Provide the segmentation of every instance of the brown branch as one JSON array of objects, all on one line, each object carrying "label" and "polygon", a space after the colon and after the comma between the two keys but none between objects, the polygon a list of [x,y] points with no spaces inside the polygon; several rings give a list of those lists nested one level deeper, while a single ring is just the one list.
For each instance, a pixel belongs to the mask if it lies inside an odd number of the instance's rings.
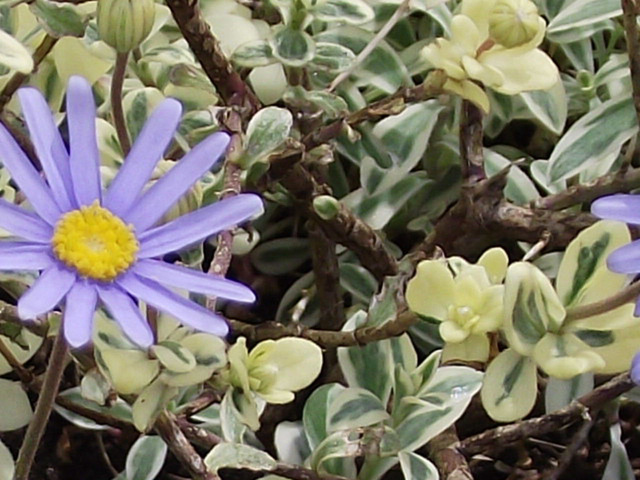
[{"label": "brown branch", "polygon": [[160,414],[154,425],[155,429],[165,442],[173,454],[189,473],[194,480],[220,480],[217,475],[209,471],[203,460],[195,450],[178,425],[174,415],[166,411]]},{"label": "brown branch", "polygon": [[243,118],[247,119],[262,107],[259,101],[251,89],[234,69],[222,50],[219,42],[212,34],[209,26],[203,17],[197,0],[167,0],[166,2],[182,34],[207,75],[217,90],[226,105],[234,105],[247,109],[243,114]]},{"label": "brown branch", "polygon": [[0,353],[18,376],[23,384],[27,385],[33,381],[33,374],[21,364],[13,354],[6,344],[4,340],[0,337]]},{"label": "brown branch", "polygon": [[236,334],[244,336],[251,342],[257,342],[267,339],[276,339],[291,336],[305,338],[314,342],[324,348],[355,346],[365,345],[372,342],[403,335],[410,327],[418,321],[418,317],[409,310],[404,310],[393,320],[377,326],[369,326],[361,327],[353,331],[330,331],[310,329],[301,324],[282,324],[275,322],[267,322],[257,325],[252,325],[231,319],[231,325]]},{"label": "brown branch", "polygon": [[570,443],[560,457],[557,466],[548,472],[541,480],[559,480],[570,465],[579,449],[585,442],[595,422],[594,415],[590,415],[573,437]]},{"label": "brown branch", "polygon": [[483,115],[481,110],[473,103],[467,100],[463,100],[462,105],[462,116],[460,124],[460,151],[462,162],[462,174],[467,184],[474,184],[486,177],[484,170],[483,135]]},{"label": "brown branch", "polygon": [[545,209],[560,210],[580,203],[589,202],[602,196],[623,192],[627,192],[640,187],[640,168],[623,170],[603,176],[591,182],[572,186],[562,192],[537,199],[532,206],[539,209]]},{"label": "brown branch", "polygon": [[340,290],[340,274],[338,261],[335,250],[337,246],[316,225],[310,224],[309,231],[313,269],[315,278],[316,294],[319,302],[320,314],[319,329],[338,330],[345,324],[344,302]]},{"label": "brown branch", "polygon": [[[18,72],[11,77],[0,93],[0,111],[2,111],[18,88],[26,81],[30,74],[26,74]],[[44,58],[48,55],[58,39],[48,35],[46,35],[35,51],[33,56],[34,70],[35,71]]]},{"label": "brown branch", "polygon": [[454,425],[452,425],[432,439],[427,445],[429,457],[436,464],[442,480],[474,480],[468,464],[465,458],[455,446],[460,442]]},{"label": "brown branch", "polygon": [[621,2],[623,13],[623,23],[626,35],[627,50],[629,58],[629,63],[631,74],[634,105],[638,121],[640,125],[640,38],[638,32],[637,20],[636,18],[638,10],[635,0],[622,0]]},{"label": "brown branch", "polygon": [[579,398],[560,410],[535,418],[495,428],[465,439],[457,445],[458,450],[467,457],[503,447],[528,437],[543,435],[560,429],[580,419],[592,409],[597,409],[626,392],[635,386],[627,372],[615,377],[611,380]]}]

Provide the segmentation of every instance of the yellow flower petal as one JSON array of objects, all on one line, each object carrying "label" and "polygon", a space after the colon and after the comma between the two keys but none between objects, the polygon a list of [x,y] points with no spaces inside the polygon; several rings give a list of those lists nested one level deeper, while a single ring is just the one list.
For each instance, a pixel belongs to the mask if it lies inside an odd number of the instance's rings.
[{"label": "yellow flower petal", "polygon": [[439,331],[442,338],[446,343],[458,343],[463,341],[469,336],[470,332],[462,326],[456,322],[447,320],[441,323],[439,327]]},{"label": "yellow flower petal", "polygon": [[504,279],[508,265],[509,260],[505,251],[502,248],[496,247],[485,251],[476,264],[482,266],[486,271],[492,284],[500,284]]},{"label": "yellow flower petal", "polygon": [[484,333],[497,330],[502,325],[504,309],[503,307],[504,289],[503,285],[494,285],[483,291],[482,298],[483,298],[481,306],[476,312],[479,316],[479,321],[470,329],[474,333]]},{"label": "yellow flower petal", "polygon": [[[461,96],[466,99],[472,102],[476,105],[483,110],[484,113],[488,113],[490,110],[490,104],[489,99],[485,92],[483,88],[473,82],[468,80],[465,80],[461,82],[462,91]],[[447,81],[443,87],[447,88],[448,82]]]},{"label": "yellow flower petal", "polygon": [[453,277],[447,268],[444,262],[433,260],[425,260],[418,265],[416,274],[408,283],[406,293],[406,298],[409,308],[420,315],[427,317],[432,317],[441,320],[446,319],[448,306],[454,303],[455,287]]},{"label": "yellow flower petal", "polygon": [[461,7],[461,14],[471,18],[483,38],[488,38],[489,34],[489,13],[493,10],[496,0],[463,0]]},{"label": "yellow flower petal", "polygon": [[496,89],[504,83],[505,79],[503,73],[499,70],[485,63],[481,63],[473,57],[467,56],[462,57],[462,64],[469,77],[482,83],[486,86]]},{"label": "yellow flower petal", "polygon": [[472,19],[464,15],[455,15],[451,22],[451,29],[452,33],[451,38],[451,42],[463,49],[465,55],[475,56],[476,51],[486,37],[483,37]]},{"label": "yellow flower petal", "polygon": [[522,53],[515,53],[510,49],[493,48],[479,55],[478,61],[488,67],[492,67],[501,72],[504,77],[503,83],[498,86],[491,86],[498,92],[509,95],[513,95],[524,91],[549,89],[560,79],[557,67],[547,54],[537,49]]}]

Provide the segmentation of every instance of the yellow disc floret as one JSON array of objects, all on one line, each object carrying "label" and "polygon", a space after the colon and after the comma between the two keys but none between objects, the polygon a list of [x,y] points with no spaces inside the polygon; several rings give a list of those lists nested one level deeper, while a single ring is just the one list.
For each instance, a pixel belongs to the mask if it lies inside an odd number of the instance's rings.
[{"label": "yellow disc floret", "polygon": [[103,281],[110,281],[129,268],[135,260],[139,245],[131,226],[126,225],[122,220],[96,202],[90,206],[85,206],[69,212],[62,216],[56,226],[52,240],[53,250],[58,259],[70,267],[78,271],[81,276]]}]

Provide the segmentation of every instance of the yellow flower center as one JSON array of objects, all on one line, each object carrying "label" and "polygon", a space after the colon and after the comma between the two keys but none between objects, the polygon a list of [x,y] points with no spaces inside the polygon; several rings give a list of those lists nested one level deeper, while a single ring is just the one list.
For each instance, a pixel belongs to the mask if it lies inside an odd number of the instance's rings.
[{"label": "yellow flower center", "polygon": [[479,315],[470,307],[466,306],[456,306],[450,305],[448,308],[448,319],[455,322],[466,330],[470,331],[480,319]]},{"label": "yellow flower center", "polygon": [[67,213],[61,217],[56,226],[52,239],[53,251],[59,260],[78,271],[82,276],[103,281],[110,281],[129,268],[135,260],[139,245],[131,226],[126,225],[123,221],[108,210],[100,206],[97,201],[90,206],[85,206]]}]

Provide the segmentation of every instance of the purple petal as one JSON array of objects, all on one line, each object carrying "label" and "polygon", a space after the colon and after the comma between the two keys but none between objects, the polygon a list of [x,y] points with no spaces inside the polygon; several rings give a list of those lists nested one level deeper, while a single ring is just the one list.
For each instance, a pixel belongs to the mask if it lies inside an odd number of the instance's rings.
[{"label": "purple petal", "polygon": [[617,194],[599,198],[592,203],[591,212],[595,215],[601,218],[621,221],[633,224],[640,224],[640,195],[622,194]]},{"label": "purple petal", "polygon": [[69,80],[67,92],[67,110],[70,142],[70,170],[76,199],[79,205],[88,205],[101,198],[99,167],[100,161],[95,126],[96,111],[94,98],[89,83],[81,76],[72,76]]},{"label": "purple petal", "polygon": [[51,266],[44,271],[29,290],[21,296],[18,302],[18,313],[21,319],[32,319],[55,308],[60,301],[70,289],[76,281],[76,275],[68,269],[62,267],[56,263],[52,263]]},{"label": "purple petal", "polygon": [[182,113],[181,103],[173,99],[166,99],[154,111],[143,127],[130,152],[108,190],[105,197],[104,204],[107,208],[117,215],[122,216],[130,209],[145,184],[149,179],[154,168],[172,139]]},{"label": "purple petal", "polygon": [[122,276],[117,281],[121,287],[139,299],[164,312],[175,317],[181,322],[197,330],[220,336],[225,336],[229,329],[224,319],[199,305],[194,302],[180,296],[151,280],[142,278],[131,273]]},{"label": "purple petal", "polygon": [[634,310],[634,317],[640,317],[640,296],[638,297],[637,297]]},{"label": "purple petal", "polygon": [[85,281],[78,281],[73,286],[66,297],[63,323],[64,333],[66,339],[70,346],[77,348],[87,344],[91,339],[93,327],[93,322],[97,301],[97,295],[96,288]]},{"label": "purple petal", "polygon": [[640,352],[637,352],[632,360],[632,364],[630,370],[630,375],[632,380],[636,385],[640,385]]},{"label": "purple petal", "polygon": [[38,216],[0,198],[0,227],[13,234],[35,242],[39,242],[46,243],[50,242],[53,232],[52,227],[49,225]]},{"label": "purple petal", "polygon": [[162,284],[202,294],[224,298],[240,302],[255,302],[255,294],[245,285],[226,279],[183,267],[173,265],[159,261],[142,259],[138,261],[133,268],[133,273]]},{"label": "purple petal", "polygon": [[610,270],[619,273],[635,273],[640,272],[640,240],[636,240],[613,251],[607,258],[607,265]]},{"label": "purple petal", "polygon": [[53,263],[53,259],[49,253],[50,247],[46,245],[27,242],[0,242],[0,270],[42,270],[47,268]]},{"label": "purple petal", "polygon": [[24,153],[4,127],[0,123],[0,160],[8,169],[13,179],[18,185],[28,198],[34,209],[38,215],[51,225],[54,225],[60,216],[61,212],[53,198],[51,191],[40,176]]},{"label": "purple petal", "polygon": [[153,333],[148,323],[142,316],[138,307],[130,296],[115,285],[101,285],[98,290],[99,295],[106,307],[130,340],[143,348],[147,348],[154,343]]},{"label": "purple petal", "polygon": [[33,88],[21,88],[18,92],[24,116],[37,154],[56,202],[62,211],[68,211],[75,208],[75,202],[69,169],[69,156],[46,101],[40,92]]},{"label": "purple petal", "polygon": [[259,196],[251,194],[241,194],[220,201],[182,216],[168,223],[145,232],[139,236],[141,247],[138,257],[145,258],[154,257],[177,250],[188,245],[198,242],[220,231],[226,230],[247,220],[263,210],[263,203]]},{"label": "purple petal", "polygon": [[208,137],[194,148],[165,175],[158,180],[147,192],[143,194],[127,213],[121,217],[128,223],[132,223],[137,233],[142,233],[157,222],[162,216],[222,155],[225,151],[229,142],[229,136],[221,131]]}]

